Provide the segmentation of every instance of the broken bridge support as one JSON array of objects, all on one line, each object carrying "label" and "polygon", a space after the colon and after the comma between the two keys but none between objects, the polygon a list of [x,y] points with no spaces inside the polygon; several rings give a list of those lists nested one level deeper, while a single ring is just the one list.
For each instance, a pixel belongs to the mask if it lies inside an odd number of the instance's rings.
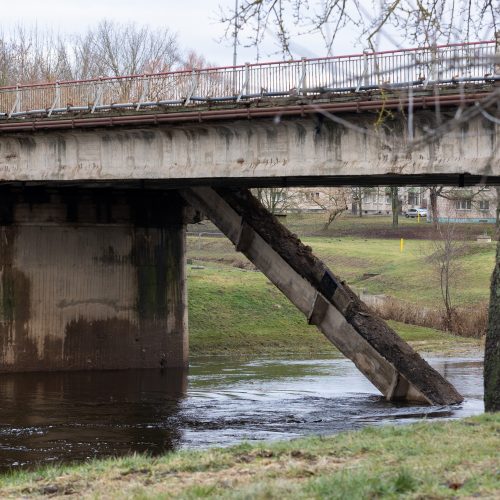
[{"label": "broken bridge support", "polygon": [[246,190],[215,189],[207,187],[184,189],[180,193],[191,206],[208,216],[235,245],[237,250],[245,254],[289,299],[344,355],[352,360],[360,371],[377,387],[388,400],[406,400],[438,405],[460,403],[463,399],[452,385],[430,366],[381,319],[377,316],[344,284],[294,235],[283,226]]}]

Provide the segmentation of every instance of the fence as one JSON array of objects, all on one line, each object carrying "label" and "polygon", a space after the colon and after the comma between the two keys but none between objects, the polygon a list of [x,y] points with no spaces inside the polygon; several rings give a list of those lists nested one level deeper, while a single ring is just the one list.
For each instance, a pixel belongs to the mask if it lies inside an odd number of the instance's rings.
[{"label": "fence", "polygon": [[500,79],[495,73],[495,41],[486,41],[440,46],[321,58],[251,64],[187,71],[179,71],[156,74],[98,78],[86,80],[12,86],[0,88],[0,118],[5,119],[39,115],[47,116],[68,112],[96,112],[124,108],[139,110],[153,107],[184,106],[201,102],[238,101],[267,97],[329,93],[361,92],[382,87],[403,88],[412,86],[447,85],[463,82],[482,82]]}]

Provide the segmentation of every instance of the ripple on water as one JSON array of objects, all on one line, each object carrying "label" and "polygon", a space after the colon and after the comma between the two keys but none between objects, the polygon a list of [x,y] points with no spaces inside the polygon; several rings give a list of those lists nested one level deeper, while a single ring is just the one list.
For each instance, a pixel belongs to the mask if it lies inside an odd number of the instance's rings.
[{"label": "ripple on water", "polygon": [[477,358],[430,358],[431,364],[454,384],[465,397],[464,404],[447,407],[434,407],[387,402],[349,361],[340,359],[302,360],[278,360],[266,359],[238,362],[229,360],[195,360],[189,371],[169,370],[148,370],[117,372],[94,372],[3,375],[0,381],[0,468],[29,467],[36,463],[58,461],[81,461],[96,457],[121,455],[133,452],[163,453],[171,449],[230,445],[242,441],[287,439],[310,434],[329,434],[347,430],[359,429],[368,425],[404,424],[424,419],[444,419],[464,417],[482,412],[482,360]]}]

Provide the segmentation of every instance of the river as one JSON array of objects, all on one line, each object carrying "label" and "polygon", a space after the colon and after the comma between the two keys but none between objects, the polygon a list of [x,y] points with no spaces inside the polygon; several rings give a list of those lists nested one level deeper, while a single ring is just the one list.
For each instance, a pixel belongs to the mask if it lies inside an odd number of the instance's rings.
[{"label": "river", "polygon": [[96,457],[118,456],[134,452],[146,452],[154,455],[176,449],[231,445],[243,441],[288,439],[310,434],[330,434],[371,425],[404,424],[423,419],[440,419],[459,418],[483,412],[482,358],[445,358],[431,357],[427,360],[457,387],[466,399],[463,404],[450,407],[427,407],[387,402],[347,359],[263,359],[257,360],[193,359],[189,370],[151,370],[129,371],[17,374],[0,375],[0,470],[29,467],[42,463],[81,461]]}]

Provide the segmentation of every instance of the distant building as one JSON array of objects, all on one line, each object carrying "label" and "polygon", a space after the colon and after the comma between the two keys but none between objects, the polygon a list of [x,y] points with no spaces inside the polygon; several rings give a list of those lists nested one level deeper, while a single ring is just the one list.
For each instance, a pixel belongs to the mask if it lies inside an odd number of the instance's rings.
[{"label": "distant building", "polygon": [[[335,201],[340,205],[347,205],[347,213],[359,215],[359,200],[361,196],[361,208],[364,215],[390,215],[392,211],[392,202],[389,187],[381,186],[377,187],[357,188],[295,188],[290,190],[293,198],[292,211],[323,211]],[[439,221],[462,222],[485,222],[494,223],[496,219],[497,197],[495,188],[482,187],[480,188],[444,188],[436,199],[437,216]],[[398,187],[399,213],[404,214],[409,208],[427,208],[429,213],[429,221],[433,216],[430,190],[426,187]]]},{"label": "distant building", "polygon": [[[389,187],[378,187],[374,188],[367,188],[363,194],[362,209],[364,214],[375,214],[388,215],[392,213],[392,202]],[[403,213],[410,208],[427,208],[428,201],[425,196],[426,188],[420,187],[398,187],[399,213]],[[354,212],[357,212],[357,207],[354,207]]]},{"label": "distant building", "polygon": [[[471,223],[476,222],[482,222],[495,223],[496,219],[497,199],[497,193],[495,188],[483,187],[479,188],[472,188],[452,189],[447,192],[443,191],[443,196],[437,197],[437,217],[439,221],[446,221],[458,223],[465,222]],[[428,203],[430,207],[430,200],[428,197]]]}]

